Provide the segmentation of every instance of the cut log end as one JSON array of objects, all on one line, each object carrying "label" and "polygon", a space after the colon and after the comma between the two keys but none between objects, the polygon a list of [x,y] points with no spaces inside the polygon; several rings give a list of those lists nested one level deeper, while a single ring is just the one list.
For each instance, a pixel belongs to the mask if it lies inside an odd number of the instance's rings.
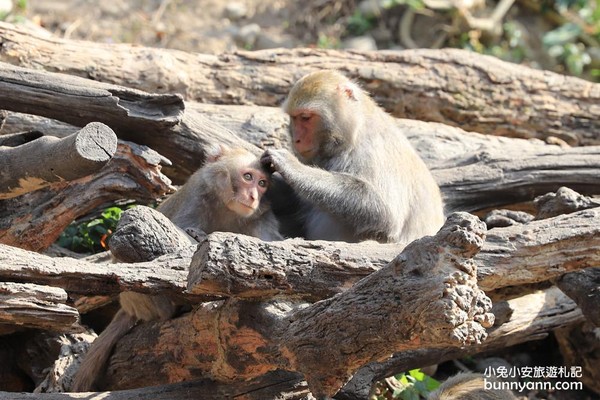
[{"label": "cut log end", "polygon": [[76,140],[76,151],[81,158],[87,161],[104,163],[110,160],[114,155],[117,149],[117,137],[113,130],[103,123],[97,122],[93,122],[86,125],[78,134]]}]

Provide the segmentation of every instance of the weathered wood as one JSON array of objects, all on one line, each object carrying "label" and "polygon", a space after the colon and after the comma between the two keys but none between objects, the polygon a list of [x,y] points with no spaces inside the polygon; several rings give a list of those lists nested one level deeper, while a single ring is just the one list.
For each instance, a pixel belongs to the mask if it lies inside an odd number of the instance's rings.
[{"label": "weathered wood", "polygon": [[[501,306],[509,310],[509,320],[489,330],[489,335],[486,341],[479,345],[475,345],[459,349],[439,349],[423,348],[413,351],[398,353],[385,361],[367,365],[359,371],[343,390],[349,395],[339,397],[343,399],[358,399],[365,398],[374,383],[386,377],[391,376],[399,372],[434,364],[483,352],[497,351],[517,344],[545,338],[554,329],[575,324],[584,320],[581,311],[573,301],[556,288],[552,288],[509,300]],[[496,304],[493,310],[497,308]]]},{"label": "weathered wood", "polygon": [[172,190],[169,179],[160,172],[160,163],[165,160],[157,153],[143,146],[139,146],[133,143],[120,142],[116,153],[109,165],[92,175],[68,182],[57,182],[43,189],[10,199],[0,200],[0,243],[37,251],[43,250],[49,247],[72,221],[102,206],[112,204],[116,201],[126,199],[142,202],[149,202]]},{"label": "weathered wood", "polygon": [[142,400],[159,400],[220,399],[259,400],[271,399],[300,400],[314,400],[308,389],[307,385],[300,375],[282,371],[277,371],[247,382],[237,382],[224,384],[211,381],[207,379],[128,390],[90,393],[18,393],[0,392],[0,397],[4,400],[57,400],[80,399],[127,400],[133,399]]},{"label": "weathered wood", "polygon": [[[0,62],[0,108],[58,119],[79,126],[95,121],[104,123],[112,128],[120,138],[159,149],[163,155],[178,162],[177,167],[189,176],[204,161],[204,148],[208,145],[217,143],[232,144],[244,147],[252,147],[228,130],[215,124],[198,114],[184,113],[185,106],[180,96],[151,94],[119,86],[111,85],[67,75],[27,69]],[[78,113],[67,113],[64,109],[77,109]]]},{"label": "weathered wood", "polygon": [[[69,258],[53,258],[6,246],[0,246],[0,279],[14,280],[62,287],[71,293],[91,295],[115,294],[122,290],[135,290],[144,292],[161,291],[178,295],[187,288],[190,294],[206,296],[232,296],[240,298],[270,298],[276,295],[299,296],[313,300],[327,298],[350,287],[361,278],[381,268],[403,250],[403,244],[382,245],[375,243],[348,244],[335,242],[291,240],[280,242],[263,242],[258,239],[236,234],[215,232],[200,244],[191,264],[189,278],[187,271],[192,252],[181,252],[160,258],[153,262],[130,264],[90,263]],[[570,271],[594,266],[600,263],[600,252],[592,250],[600,247],[600,207],[527,224],[489,230],[481,251],[474,259],[481,265],[478,272],[480,286],[486,290],[549,280]]]},{"label": "weathered wood", "polygon": [[565,214],[596,207],[600,207],[600,200],[596,200],[586,196],[583,196],[567,187],[562,187],[555,193],[549,193],[539,197],[534,200],[534,204],[537,209],[536,219],[544,219],[554,217],[561,214]]},{"label": "weathered wood", "polygon": [[44,286],[28,283],[22,284],[11,282],[0,282],[0,325],[10,325],[22,328],[28,328],[43,329],[58,332],[70,332],[82,329],[76,325],[79,319],[79,314],[76,308],[66,305],[68,294],[62,289],[54,287]]},{"label": "weathered wood", "polygon": [[0,146],[15,147],[27,143],[44,136],[41,132],[35,131],[28,131],[26,132],[20,132],[8,134],[3,134],[0,138]]},{"label": "weathered wood", "polygon": [[[488,311],[492,304],[476,287],[476,266],[470,259],[482,245],[485,227],[478,219],[467,214],[454,214],[437,235],[413,242],[390,264],[337,296],[308,306],[298,301],[257,303],[232,300],[197,307],[191,314],[160,324],[146,324],[125,337],[117,345],[106,375],[106,386],[114,389],[129,388],[140,383],[150,375],[156,383],[176,381],[203,374],[220,381],[228,381],[252,378],[278,368],[302,372],[308,380],[312,392],[318,397],[335,393],[354,371],[367,362],[396,350],[408,350],[428,345],[432,347],[457,346],[481,342],[486,336],[484,327],[494,322]],[[369,327],[361,330],[368,337],[356,339],[356,332],[347,325]],[[157,358],[171,361],[167,365],[156,362]]]},{"label": "weathered wood", "polygon": [[15,147],[0,147],[0,199],[12,198],[47,186],[55,182],[72,181],[97,172],[111,160],[117,149],[117,138],[114,132],[106,125],[97,122],[93,122],[88,124],[78,132],[61,139],[49,136],[44,136],[25,144]]},{"label": "weathered wood", "polygon": [[475,260],[483,266],[479,270],[479,286],[486,291],[514,285],[521,285],[549,280],[565,273],[600,265],[600,208],[595,208],[544,220],[534,221],[527,224],[490,230],[484,247]]},{"label": "weathered wood", "polygon": [[[377,270],[390,261],[404,246],[400,244],[381,245],[373,243],[351,244],[333,242],[289,240],[281,242],[265,243],[253,238],[234,236],[216,232],[200,244],[190,266],[188,289],[189,293],[224,295],[246,298],[270,297],[276,294],[299,295],[315,300],[328,297],[350,287],[361,278]],[[600,251],[593,250],[600,247],[600,207],[526,224],[493,229],[489,231],[481,251],[475,257],[476,262],[481,266],[478,270],[479,286],[486,291],[510,286],[546,281],[570,271],[596,266],[600,263]]]},{"label": "weathered wood", "polygon": [[64,288],[67,292],[85,295],[116,294],[124,290],[158,293],[165,291],[174,294],[184,292],[186,285],[187,267],[192,256],[192,252],[168,255],[147,263],[138,263],[134,264],[122,263],[107,264],[99,263],[90,263],[83,260],[65,257],[61,258],[53,258],[37,253],[5,245],[0,244],[0,279],[9,281],[41,284]]},{"label": "weathered wood", "polygon": [[339,69],[363,84],[386,109],[396,116],[439,122],[478,132],[529,138],[555,136],[574,144],[600,144],[600,85],[575,78],[507,63],[491,57],[454,49],[435,50],[423,49],[399,51],[358,52],[311,49],[282,49],[215,55],[192,54],[179,51],[118,44],[96,43],[46,37],[3,22],[0,26],[0,60],[24,66],[63,72],[154,92],[180,93],[187,98],[209,103],[279,105],[295,81],[306,73],[325,68]]},{"label": "weathered wood", "polygon": [[165,216],[159,212],[148,207],[139,206],[123,212],[117,228],[109,241],[111,252],[117,260],[128,263],[150,261],[160,256],[169,254],[178,253],[186,250],[195,249],[197,242],[176,226]]}]

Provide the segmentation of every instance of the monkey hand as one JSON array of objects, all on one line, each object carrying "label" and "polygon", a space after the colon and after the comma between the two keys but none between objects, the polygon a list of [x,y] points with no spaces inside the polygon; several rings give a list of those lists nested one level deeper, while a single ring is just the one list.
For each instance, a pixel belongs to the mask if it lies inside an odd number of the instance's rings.
[{"label": "monkey hand", "polygon": [[262,155],[260,161],[265,168],[272,172],[278,172],[285,178],[293,171],[302,165],[298,159],[289,151],[285,149],[267,149]]}]

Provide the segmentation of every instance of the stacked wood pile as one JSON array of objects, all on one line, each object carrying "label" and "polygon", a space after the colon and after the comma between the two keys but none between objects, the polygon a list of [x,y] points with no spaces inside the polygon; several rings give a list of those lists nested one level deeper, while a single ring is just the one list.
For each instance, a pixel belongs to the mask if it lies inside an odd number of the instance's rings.
[{"label": "stacked wood pile", "polygon": [[[175,399],[240,397],[247,399],[324,397],[364,399],[374,382],[396,372],[555,335],[568,365],[583,365],[585,386],[600,393],[596,338],[592,329],[599,326],[600,202],[592,196],[600,194],[600,85],[456,50],[360,53],[316,50],[273,50],[212,56],[124,45],[108,45],[43,37],[0,22],[0,109],[4,110],[0,144],[0,336],[2,399],[75,399],[71,394],[16,394],[8,391],[64,391],[88,340],[81,317],[90,316],[124,290],[167,295],[188,306],[189,311],[170,321],[138,324],[114,349],[103,381],[105,398]],[[309,71],[335,67],[361,83],[392,114],[433,172],[444,194],[449,219],[437,235],[406,244],[350,244],[297,239],[270,243],[230,233],[213,233],[196,248],[179,241],[172,225],[149,208],[137,207],[130,217],[138,259],[114,262],[101,255],[86,259],[50,256],[47,252],[68,223],[121,199],[147,203],[169,192],[203,163],[206,147],[216,143],[239,144],[258,152],[260,148],[287,146],[286,118],[277,107],[294,81]]]}]

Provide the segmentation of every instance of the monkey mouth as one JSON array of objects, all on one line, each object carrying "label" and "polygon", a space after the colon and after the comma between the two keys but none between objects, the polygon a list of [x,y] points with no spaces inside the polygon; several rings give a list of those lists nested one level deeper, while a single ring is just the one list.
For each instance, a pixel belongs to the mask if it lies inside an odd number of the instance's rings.
[{"label": "monkey mouth", "polygon": [[316,149],[313,148],[305,150],[301,151],[298,151],[299,155],[305,159],[313,159],[316,154]]},{"label": "monkey mouth", "polygon": [[255,204],[253,203],[248,203],[243,201],[237,200],[237,203],[243,207],[244,209],[248,209],[248,211],[253,211],[257,208]]}]

